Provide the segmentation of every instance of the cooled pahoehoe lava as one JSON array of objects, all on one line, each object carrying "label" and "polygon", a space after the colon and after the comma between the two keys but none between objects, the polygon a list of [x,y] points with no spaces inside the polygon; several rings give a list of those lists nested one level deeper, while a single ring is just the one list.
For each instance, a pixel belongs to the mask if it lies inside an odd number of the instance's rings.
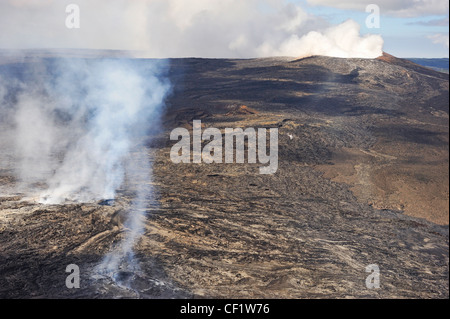
[{"label": "cooled pahoehoe lava", "polygon": [[[205,297],[250,298],[448,298],[448,238],[448,113],[449,76],[387,55],[379,60],[314,57],[298,60],[283,58],[240,60],[210,59],[173,59],[168,61],[165,71],[173,86],[160,130],[134,143],[142,146],[130,156],[141,156],[144,152],[152,162],[153,177],[149,182],[155,196],[144,205],[145,226],[133,249],[138,268],[117,273],[118,278],[127,284],[126,288],[115,285],[110,279],[95,276],[95,268],[114,245],[127,236],[126,219],[138,186],[128,177],[119,189],[113,203],[43,205],[14,190],[17,180],[10,165],[15,159],[2,135],[8,123],[0,119],[0,296],[10,298],[47,297],[77,297],[100,298],[116,297],[165,298]],[[204,127],[274,127],[279,129],[279,169],[275,175],[259,175],[259,165],[173,164],[170,160],[170,131],[178,127],[191,127],[193,120],[201,120]],[[83,285],[78,291],[65,288],[65,266],[75,263],[80,266]],[[378,263],[381,273],[381,290],[368,290],[365,285],[366,266]],[[27,63],[0,63],[0,74],[17,75],[31,66]]]}]

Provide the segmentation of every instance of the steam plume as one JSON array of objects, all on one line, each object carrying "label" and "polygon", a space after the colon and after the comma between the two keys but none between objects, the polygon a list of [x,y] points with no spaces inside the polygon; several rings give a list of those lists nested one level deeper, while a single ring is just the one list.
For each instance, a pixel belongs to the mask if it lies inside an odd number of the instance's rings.
[{"label": "steam plume", "polygon": [[[145,131],[157,124],[163,101],[170,85],[157,77],[158,67],[154,61],[139,65],[125,60],[58,60],[47,62],[46,66],[33,70],[33,78],[20,83],[20,92],[15,95],[16,103],[8,109],[4,103],[1,112],[12,119],[15,125],[9,133],[13,137],[15,156],[18,160],[15,170],[22,185],[46,183],[48,188],[40,195],[40,202],[48,204],[59,204],[67,200],[85,202],[103,199],[114,199],[116,190],[121,186],[125,175],[126,161],[135,139],[144,135]],[[9,88],[2,87],[1,92]]]},{"label": "steam plume", "polygon": [[171,86],[162,72],[163,62],[139,60],[107,60],[56,59],[52,60],[41,60],[36,64],[26,64],[25,69],[3,69],[2,73],[9,77],[9,82],[0,77],[0,127],[3,141],[11,140],[10,146],[1,150],[8,153],[9,163],[1,163],[3,168],[12,163],[19,182],[19,190],[39,199],[42,204],[61,204],[67,202],[88,202],[115,198],[115,192],[126,182],[136,193],[124,224],[126,234],[122,242],[104,259],[98,270],[111,276],[122,267],[135,267],[133,249],[136,239],[142,234],[146,209],[153,202],[152,175],[149,156],[142,140],[150,130],[157,130],[163,102]]},{"label": "steam plume", "polygon": [[108,276],[118,284],[126,288],[130,288],[130,283],[126,280],[132,280],[132,278],[121,279],[118,275],[119,272],[124,271],[135,273],[140,270],[135,258],[133,249],[137,239],[144,233],[144,220],[148,207],[152,206],[154,199],[154,190],[152,186],[152,168],[149,164],[148,155],[141,150],[135,150],[129,165],[128,174],[128,178],[133,181],[137,193],[131,204],[130,212],[124,224],[124,228],[126,229],[126,233],[122,241],[106,255],[100,265],[96,266],[96,273]]}]

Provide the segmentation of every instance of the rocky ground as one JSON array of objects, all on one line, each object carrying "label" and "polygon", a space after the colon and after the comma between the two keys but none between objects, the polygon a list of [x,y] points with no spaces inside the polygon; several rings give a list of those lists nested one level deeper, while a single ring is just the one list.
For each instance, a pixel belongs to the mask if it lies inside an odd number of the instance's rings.
[{"label": "rocky ground", "polygon": [[[342,59],[316,57],[294,61],[290,59],[224,60],[178,59],[170,61],[169,77],[173,85],[173,93],[168,101],[162,130],[159,135],[147,137],[144,148],[153,164],[155,200],[147,206],[146,231],[134,248],[139,267],[134,272],[124,271],[115,274],[128,284],[123,287],[95,273],[95,268],[106,254],[127,232],[123,225],[133,196],[133,184],[124,184],[112,206],[96,204],[41,205],[25,194],[12,192],[16,181],[7,163],[12,160],[3,153],[0,171],[0,298],[299,298],[448,298],[448,113],[448,76],[386,55],[378,60]],[[230,127],[279,128],[279,171],[273,175],[259,175],[259,164],[173,164],[170,160],[170,131],[178,127],[191,128],[192,120],[202,120],[204,127],[226,128]],[[73,263],[81,266],[81,289],[71,291],[65,287],[66,266]],[[372,264],[380,265],[381,289],[369,290],[366,286],[366,267]]]}]

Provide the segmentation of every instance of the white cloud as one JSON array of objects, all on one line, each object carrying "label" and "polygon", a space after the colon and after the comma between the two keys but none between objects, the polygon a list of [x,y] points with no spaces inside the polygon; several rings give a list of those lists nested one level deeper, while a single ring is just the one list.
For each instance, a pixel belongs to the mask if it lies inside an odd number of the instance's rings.
[{"label": "white cloud", "polygon": [[304,56],[308,51],[317,54],[357,57],[373,57],[381,54],[382,40],[379,36],[365,37],[359,36],[359,26],[355,23],[345,23],[339,26],[331,26],[323,19],[309,14],[299,6],[286,1],[272,0],[144,0],[137,1],[117,0],[77,0],[81,14],[81,29],[70,30],[65,27],[66,12],[65,7],[73,0],[48,0],[41,2],[34,0],[9,0],[0,2],[0,48],[34,48],[38,47],[137,50],[146,50],[149,56],[158,57],[198,56],[205,57],[255,57],[279,55],[296,56]]},{"label": "white cloud", "polygon": [[429,36],[429,40],[430,38],[434,44],[441,44],[447,47],[448,50],[449,48],[449,34],[436,34]]},{"label": "white cloud", "polygon": [[375,1],[359,0],[343,0],[339,1],[333,0],[307,0],[308,3],[312,5],[319,5],[333,7],[343,9],[347,9],[364,11],[367,5],[371,3],[377,4],[380,8],[382,13],[405,17],[412,17],[436,15],[448,15],[449,8],[449,4],[448,0],[413,0],[409,1],[405,0],[379,0]]},{"label": "white cloud", "polygon": [[445,17],[447,18],[438,19],[434,19],[426,21],[422,21],[412,22],[408,24],[410,25],[417,25],[433,27],[439,26],[444,27],[449,25],[449,17]]},{"label": "white cloud", "polygon": [[9,0],[9,3],[14,6],[19,7],[25,8],[28,7],[38,7],[47,6],[47,5],[52,3],[54,0]]}]

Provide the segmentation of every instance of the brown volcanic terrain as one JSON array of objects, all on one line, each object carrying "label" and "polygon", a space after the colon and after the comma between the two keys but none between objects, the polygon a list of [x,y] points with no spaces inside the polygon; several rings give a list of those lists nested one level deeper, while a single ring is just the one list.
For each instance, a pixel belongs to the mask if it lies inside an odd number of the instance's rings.
[{"label": "brown volcanic terrain", "polygon": [[[448,298],[448,113],[449,76],[386,56],[379,60],[341,59],[315,57],[294,61],[285,59],[227,60],[178,59],[170,61],[169,75],[174,87],[173,95],[168,100],[163,132],[158,136],[150,136],[139,151],[148,152],[153,161],[154,185],[158,192],[156,203],[149,203],[145,233],[136,245],[136,254],[141,271],[117,274],[131,282],[129,290],[115,286],[106,278],[92,277],[94,268],[108,251],[126,232],[122,224],[133,195],[133,183],[124,184],[113,207],[95,204],[40,205],[22,194],[12,194],[15,181],[9,163],[14,160],[1,154],[0,179],[4,195],[0,194],[0,297],[14,298],[41,297],[83,297],[98,298],[121,297],[159,298],[173,297],[278,298]],[[280,134],[279,171],[274,175],[259,175],[259,165],[239,165],[173,164],[170,160],[170,131],[178,127],[192,128],[192,120],[202,120],[204,127],[278,127]],[[65,287],[65,267],[73,262],[81,266],[82,288],[73,292]],[[371,264],[379,264],[381,272],[381,289],[371,291],[365,287],[366,267]],[[6,63],[0,72],[11,70]]]}]

